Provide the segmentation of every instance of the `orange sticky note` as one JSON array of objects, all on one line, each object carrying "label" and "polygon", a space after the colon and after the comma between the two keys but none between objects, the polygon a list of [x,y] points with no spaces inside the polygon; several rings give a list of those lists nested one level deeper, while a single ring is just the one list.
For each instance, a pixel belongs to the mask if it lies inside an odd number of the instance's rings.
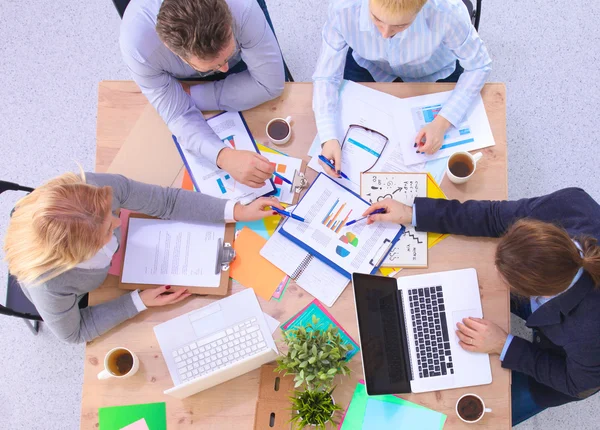
[{"label": "orange sticky note", "polygon": [[239,233],[236,238],[233,246],[236,252],[236,256],[230,267],[230,276],[244,286],[253,289],[257,295],[268,301],[272,296],[286,274],[259,254],[259,252],[267,240],[247,227],[244,227]]},{"label": "orange sticky note", "polygon": [[181,188],[185,190],[192,191],[194,191],[194,186],[190,175],[187,169],[185,169]]}]

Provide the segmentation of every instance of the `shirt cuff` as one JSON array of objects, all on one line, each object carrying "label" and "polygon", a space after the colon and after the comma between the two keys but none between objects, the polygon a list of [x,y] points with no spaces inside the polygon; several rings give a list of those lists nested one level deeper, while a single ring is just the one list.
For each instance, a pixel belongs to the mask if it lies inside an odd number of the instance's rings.
[{"label": "shirt cuff", "polygon": [[147,308],[144,304],[139,294],[139,290],[134,290],[131,294],[133,302],[138,312],[141,312],[147,309]]},{"label": "shirt cuff", "polygon": [[225,206],[224,211],[224,219],[226,223],[231,223],[236,222],[235,218],[234,217],[234,209],[236,202],[233,200],[228,200]]},{"label": "shirt cuff", "polygon": [[507,351],[514,336],[512,334],[508,334],[503,348],[499,358],[500,358],[500,361],[503,361]]},{"label": "shirt cuff", "polygon": [[416,206],[417,205],[413,204],[412,209],[412,220],[411,225],[415,227],[417,226],[416,213]]}]

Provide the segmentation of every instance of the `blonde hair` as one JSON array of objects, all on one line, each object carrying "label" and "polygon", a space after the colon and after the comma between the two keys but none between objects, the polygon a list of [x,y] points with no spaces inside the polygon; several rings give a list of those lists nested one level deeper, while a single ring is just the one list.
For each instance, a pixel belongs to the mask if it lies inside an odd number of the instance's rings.
[{"label": "blonde hair", "polygon": [[5,259],[8,263],[9,271],[21,282],[36,285],[47,281],[71,269],[80,263],[93,257],[105,244],[106,236],[102,234],[106,219],[112,208],[112,190],[109,186],[97,187],[86,183],[83,171],[80,176],[72,173],[64,174],[47,182],[17,202],[9,224],[4,243]]},{"label": "blonde hair", "polygon": [[408,13],[418,13],[427,2],[427,0],[370,0],[371,2],[376,4],[386,11],[391,15],[400,15]]}]

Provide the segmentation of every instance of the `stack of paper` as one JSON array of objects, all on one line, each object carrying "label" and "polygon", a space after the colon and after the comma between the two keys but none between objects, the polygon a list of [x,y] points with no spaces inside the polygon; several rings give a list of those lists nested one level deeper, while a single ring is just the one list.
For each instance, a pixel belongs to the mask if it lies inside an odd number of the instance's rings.
[{"label": "stack of paper", "polygon": [[437,430],[442,429],[447,417],[443,414],[392,395],[368,396],[363,380],[357,384],[353,397],[339,426],[338,430],[393,430],[404,429]]}]

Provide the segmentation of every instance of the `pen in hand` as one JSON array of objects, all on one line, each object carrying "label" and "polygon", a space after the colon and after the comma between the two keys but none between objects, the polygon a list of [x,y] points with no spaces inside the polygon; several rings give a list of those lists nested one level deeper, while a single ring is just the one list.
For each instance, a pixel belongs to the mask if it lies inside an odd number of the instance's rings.
[{"label": "pen in hand", "polygon": [[[324,156],[322,155],[320,155],[318,156],[319,160],[320,160],[328,166],[335,171],[337,169],[336,168],[333,163]],[[349,180],[350,178],[344,173],[340,171],[339,173],[342,178]]]},{"label": "pen in hand", "polygon": [[271,209],[281,215],[285,216],[290,217],[299,221],[304,222],[305,222],[305,219],[301,217],[287,211],[278,209],[278,208],[271,206]]},{"label": "pen in hand", "polygon": [[362,217],[358,219],[347,222],[345,225],[347,227],[358,222],[368,218],[369,216],[375,214],[379,214],[384,213],[387,211],[383,208],[382,208],[374,211],[370,214],[366,216]]}]

